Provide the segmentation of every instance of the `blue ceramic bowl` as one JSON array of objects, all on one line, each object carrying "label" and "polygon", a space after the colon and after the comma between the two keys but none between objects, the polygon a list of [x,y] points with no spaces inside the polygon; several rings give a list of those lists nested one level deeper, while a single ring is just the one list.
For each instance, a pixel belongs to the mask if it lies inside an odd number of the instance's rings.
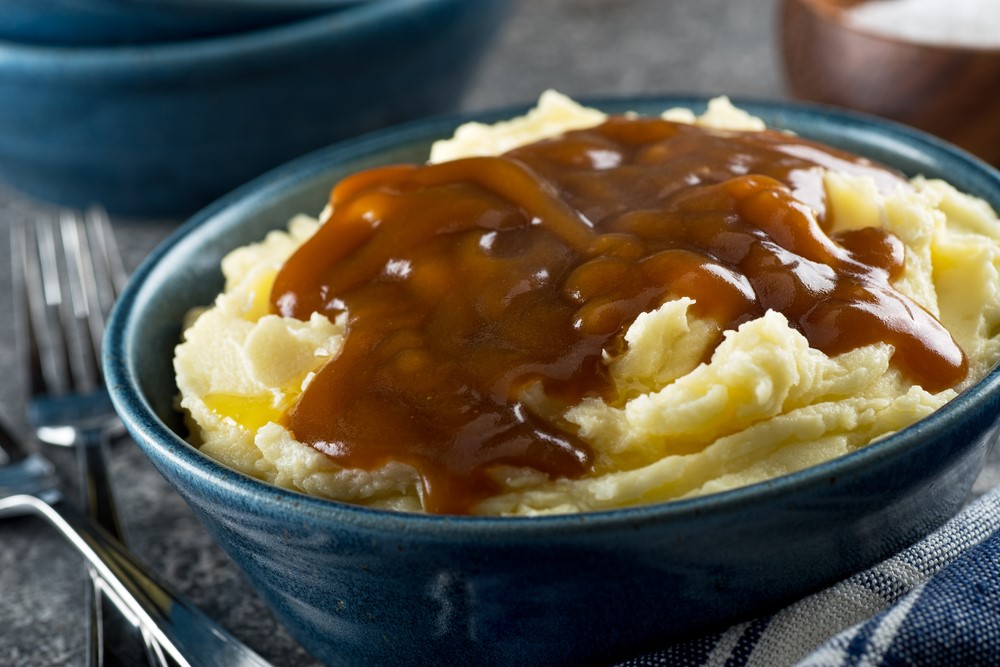
[{"label": "blue ceramic bowl", "polygon": [[[229,249],[259,239],[297,212],[319,212],[333,183],[349,172],[385,163],[425,160],[431,141],[449,134],[464,117],[428,120],[343,143],[281,167],[201,212],[163,244],[136,273],[115,310],[106,339],[105,367],[113,400],[139,446],[193,508],[294,636],[316,657],[332,665],[442,664],[558,666],[604,661],[766,611],[878,561],[940,525],[960,507],[991,446],[1000,409],[1000,370],[995,370],[940,411],[906,430],[840,459],[778,479],[709,497],[584,515],[535,518],[442,517],[377,511],[319,499],[275,488],[225,468],[183,441],[182,418],[173,410],[175,388],[171,360],[186,311],[210,302],[223,285],[218,262]],[[742,106],[774,125],[878,159],[909,173],[944,178],[1000,208],[1000,174],[972,157],[921,133],[865,117],[784,104],[742,102]],[[629,99],[598,104],[609,111],[656,112],[673,105],[703,108],[704,98]],[[476,117],[489,122],[514,112]]]},{"label": "blue ceramic bowl", "polygon": [[162,45],[92,49],[28,47],[0,41],[0,168],[0,179],[40,198],[71,206],[100,202],[115,214],[150,216],[188,215],[235,187],[277,165],[336,140],[409,119],[453,109],[483,52],[504,16],[510,0],[372,0],[361,5],[316,18],[238,35]]},{"label": "blue ceramic bowl", "polygon": [[0,5],[0,39],[22,43],[52,46],[89,46],[170,41],[238,32],[303,18],[367,0],[144,0],[140,2],[121,0],[5,0]]}]

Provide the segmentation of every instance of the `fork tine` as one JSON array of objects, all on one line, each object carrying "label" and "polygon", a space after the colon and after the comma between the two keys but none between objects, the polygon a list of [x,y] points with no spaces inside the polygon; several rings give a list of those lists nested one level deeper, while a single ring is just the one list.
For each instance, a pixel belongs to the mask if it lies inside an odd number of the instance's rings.
[{"label": "fork tine", "polygon": [[40,294],[32,294],[28,278],[29,268],[28,238],[26,226],[21,222],[12,226],[10,232],[13,261],[11,265],[13,289],[14,313],[17,341],[25,354],[27,365],[30,396],[35,396],[45,391],[46,385],[37,341],[32,323],[32,304],[42,303]]},{"label": "fork tine", "polygon": [[67,271],[67,281],[72,307],[65,312],[72,313],[74,332],[78,338],[79,352],[76,363],[78,369],[76,391],[90,392],[96,389],[101,381],[99,360],[104,324],[97,284],[97,268],[93,259],[85,226],[79,214],[72,211],[63,211],[60,215],[60,226],[63,249]]},{"label": "fork tine", "polygon": [[69,272],[74,270],[66,251],[66,241],[63,228],[55,219],[44,218],[36,224],[41,279],[46,303],[44,314],[36,333],[44,331],[48,338],[49,347],[40,346],[41,356],[54,356],[58,362],[55,380],[58,385],[52,393],[60,395],[73,391],[77,392],[86,391],[93,385],[93,375],[85,356],[75,353],[81,334],[77,318],[80,301],[73,293],[76,281],[69,277]]},{"label": "fork tine", "polygon": [[63,305],[63,295],[60,282],[52,221],[44,218],[36,221],[31,235],[27,226],[22,226],[22,281],[26,315],[23,327],[31,372],[31,390],[33,396],[48,394],[57,396],[66,394],[69,390],[70,354],[60,322]]},{"label": "fork tine", "polygon": [[101,206],[91,206],[84,215],[67,211],[62,214],[61,221],[67,265],[71,279],[69,286],[73,296],[77,321],[87,320],[86,327],[80,327],[84,342],[88,346],[87,361],[97,385],[103,384],[103,374],[100,361],[106,319],[126,280],[126,275],[107,214]]},{"label": "fork tine", "polygon": [[102,302],[103,311],[106,315],[110,310],[113,301],[119,296],[127,280],[127,276],[108,216],[105,210],[99,206],[92,206],[86,212],[87,228],[92,231],[92,247],[98,259],[95,263],[106,267],[107,283],[110,287],[110,300]]}]

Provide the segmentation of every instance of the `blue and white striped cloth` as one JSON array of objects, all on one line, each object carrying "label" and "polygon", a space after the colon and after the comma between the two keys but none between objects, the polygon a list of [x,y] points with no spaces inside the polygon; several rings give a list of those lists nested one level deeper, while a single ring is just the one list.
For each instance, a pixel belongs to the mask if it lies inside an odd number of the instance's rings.
[{"label": "blue and white striped cloth", "polygon": [[881,563],[775,613],[733,626],[723,632],[678,644],[622,663],[619,667],[849,667],[899,666],[968,667],[1000,665],[1000,486],[977,499],[944,526],[921,541]]}]

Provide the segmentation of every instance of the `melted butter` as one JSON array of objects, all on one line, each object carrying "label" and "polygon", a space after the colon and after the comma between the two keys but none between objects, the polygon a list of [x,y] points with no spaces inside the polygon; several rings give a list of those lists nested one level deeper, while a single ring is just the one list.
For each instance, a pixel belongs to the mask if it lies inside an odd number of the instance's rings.
[{"label": "melted butter", "polygon": [[252,395],[246,395],[223,393],[212,393],[204,396],[203,400],[206,406],[222,418],[228,418],[235,422],[242,428],[249,431],[255,431],[271,422],[280,423],[282,416],[299,395],[286,393],[284,397],[276,406],[272,394]]},{"label": "melted butter", "polygon": [[306,320],[312,312],[349,314],[343,350],[321,370],[281,421],[293,434],[347,467],[374,469],[392,460],[410,464],[420,472],[427,511],[461,514],[498,489],[488,473],[498,466],[528,466],[553,477],[580,477],[592,470],[592,452],[566,424],[532,413],[525,398],[540,385],[557,415],[589,395],[617,401],[601,356],[624,349],[623,333],[637,315],[683,295],[695,299],[695,314],[730,330],[773,309],[780,312],[817,348],[831,355],[882,340],[895,346],[894,364],[907,376],[932,391],[952,386],[966,374],[965,356],[939,322],[891,286],[906,262],[899,239],[879,228],[862,228],[831,237],[826,232],[822,166],[871,175],[882,188],[907,187],[898,175],[853,156],[780,133],[715,131],[656,119],[613,118],[602,125],[519,148],[499,157],[472,158],[428,166],[395,166],[366,171],[341,181],[331,193],[332,217],[280,270],[271,293],[271,311]]},{"label": "melted butter", "polygon": [[278,273],[278,269],[269,269],[271,270],[262,271],[260,276],[256,281],[250,293],[251,297],[244,311],[243,316],[246,320],[255,321],[271,312],[270,296],[274,281]]}]

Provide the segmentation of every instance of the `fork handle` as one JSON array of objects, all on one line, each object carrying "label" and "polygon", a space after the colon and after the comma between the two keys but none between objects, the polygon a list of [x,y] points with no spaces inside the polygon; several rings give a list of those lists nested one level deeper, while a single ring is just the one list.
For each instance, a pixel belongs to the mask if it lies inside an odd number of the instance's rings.
[{"label": "fork handle", "polygon": [[153,637],[163,650],[181,667],[270,667],[269,663],[246,646],[191,603],[169,588],[117,540],[65,502],[49,503],[36,496],[20,494],[0,499],[0,516],[30,511],[48,520],[85,558],[97,572],[113,594],[110,598],[123,606],[123,612],[134,616],[142,630]]},{"label": "fork handle", "polygon": [[[109,472],[109,453],[110,443],[109,430],[102,427],[77,430],[74,443],[77,454],[82,502],[90,518],[108,532],[110,536],[125,545],[126,541]],[[113,602],[106,593],[102,593],[102,582],[92,568],[88,568],[91,573],[91,580],[87,590],[88,624],[88,667],[104,667],[111,644],[107,636],[108,624],[112,622],[114,629],[125,628],[125,619],[115,614],[106,600]],[[146,655],[146,665],[153,667],[169,667],[161,652],[154,650],[155,644],[147,634],[139,632]],[[132,637],[134,630],[126,634]]]},{"label": "fork handle", "polygon": [[83,502],[91,518],[114,538],[125,544],[125,538],[115,499],[108,468],[108,457],[109,439],[103,429],[84,430],[79,433],[76,448],[80,473],[81,489],[84,495]]}]

